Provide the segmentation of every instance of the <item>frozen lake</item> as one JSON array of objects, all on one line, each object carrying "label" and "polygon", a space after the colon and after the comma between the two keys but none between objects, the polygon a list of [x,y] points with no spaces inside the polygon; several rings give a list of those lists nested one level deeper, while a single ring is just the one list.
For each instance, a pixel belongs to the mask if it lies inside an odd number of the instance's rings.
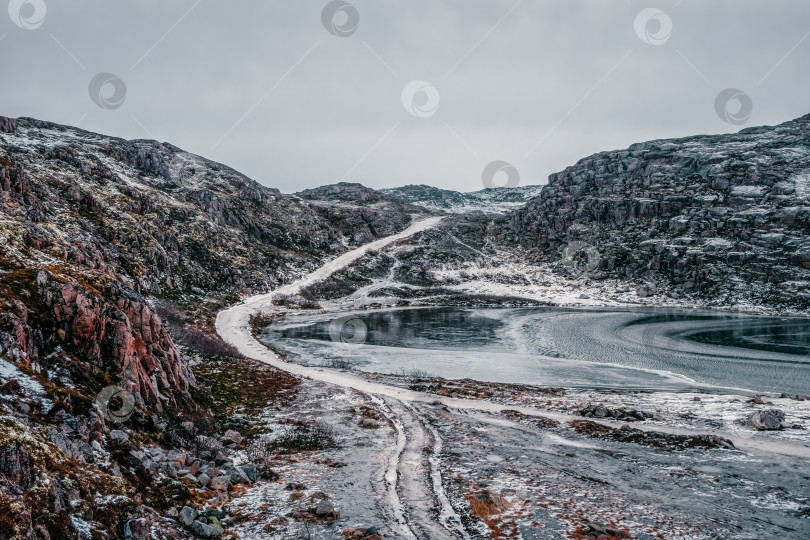
[{"label": "frozen lake", "polygon": [[640,309],[488,308],[435,307],[366,311],[338,315],[304,314],[291,316],[264,329],[262,339],[288,355],[290,361],[380,373],[424,373],[441,377],[565,387],[666,390],[696,389],[798,394],[810,394],[810,319],[754,316],[712,312]]}]

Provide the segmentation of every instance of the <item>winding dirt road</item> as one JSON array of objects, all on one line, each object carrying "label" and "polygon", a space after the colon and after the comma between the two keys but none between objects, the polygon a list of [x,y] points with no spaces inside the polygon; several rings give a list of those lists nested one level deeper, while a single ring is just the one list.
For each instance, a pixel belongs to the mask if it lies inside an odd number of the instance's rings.
[{"label": "winding dirt road", "polygon": [[435,226],[442,218],[430,218],[414,224],[402,232],[365,245],[338,257],[302,279],[271,292],[246,299],[243,303],[224,310],[217,315],[216,328],[220,336],[246,356],[294,374],[358,390],[369,395],[396,429],[397,442],[389,459],[385,476],[388,487],[386,498],[394,523],[390,525],[405,539],[446,539],[469,538],[458,517],[444,493],[438,461],[441,449],[441,442],[436,431],[431,429],[410,403],[418,401],[434,401],[434,397],[367,381],[352,375],[335,371],[309,367],[284,362],[277,355],[255,340],[251,332],[250,318],[274,310],[272,300],[275,295],[293,295],[309,285],[324,279],[355,261],[371,250],[379,250],[395,242]]}]

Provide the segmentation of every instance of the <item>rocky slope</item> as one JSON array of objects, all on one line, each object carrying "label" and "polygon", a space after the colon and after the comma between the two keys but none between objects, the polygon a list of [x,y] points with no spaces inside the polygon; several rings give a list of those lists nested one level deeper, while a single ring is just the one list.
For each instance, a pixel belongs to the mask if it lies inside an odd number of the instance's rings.
[{"label": "rocky slope", "polygon": [[[156,141],[118,139],[33,119],[0,117],[0,399],[0,503],[3,515],[0,538],[90,537],[90,531],[107,522],[114,538],[143,538],[152,528],[174,538],[187,536],[180,528],[165,524],[153,510],[175,497],[157,485],[164,480],[174,483],[179,469],[151,468],[128,454],[158,442],[168,451],[178,445],[193,446],[204,424],[206,436],[215,437],[210,388],[198,386],[188,359],[233,354],[225,344],[205,334],[211,310],[243,293],[267,289],[291,279],[352,246],[405,227],[411,222],[408,206],[395,200],[373,209],[344,204],[334,226],[323,206],[264,187],[231,169]],[[132,403],[101,401],[106,386],[120,388]],[[126,411],[127,431],[115,430],[119,419],[106,413]],[[118,505],[99,504],[108,497],[123,497]],[[192,427],[186,430],[170,428],[185,419]],[[163,316],[177,319],[171,333]],[[211,494],[207,481],[195,488]],[[152,492],[148,504],[139,497]]]},{"label": "rocky slope", "polygon": [[536,261],[572,260],[570,266],[591,278],[618,277],[645,283],[643,293],[665,292],[674,297],[694,296],[723,307],[754,305],[799,309],[810,306],[810,115],[777,126],[745,129],[735,134],[691,137],[634,144],[627,149],[595,154],[552,176],[540,196],[509,216],[501,239],[528,249]]},{"label": "rocky slope", "polygon": [[379,190],[387,195],[433,211],[457,214],[505,214],[522,206],[529,200],[539,195],[542,187],[534,185],[509,188],[505,187],[497,188],[490,188],[474,192],[460,192],[442,189],[425,185],[408,185],[403,187],[389,188]]}]

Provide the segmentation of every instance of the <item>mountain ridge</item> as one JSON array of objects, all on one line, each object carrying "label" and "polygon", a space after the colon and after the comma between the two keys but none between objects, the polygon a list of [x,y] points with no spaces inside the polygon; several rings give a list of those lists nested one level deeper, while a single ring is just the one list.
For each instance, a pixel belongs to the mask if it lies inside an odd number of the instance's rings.
[{"label": "mountain ridge", "polygon": [[491,188],[470,192],[464,192],[442,189],[422,184],[416,185],[413,184],[395,188],[382,188],[381,192],[415,205],[424,207],[433,211],[452,213],[505,214],[524,204],[531,198],[539,194],[543,186],[526,186]]}]

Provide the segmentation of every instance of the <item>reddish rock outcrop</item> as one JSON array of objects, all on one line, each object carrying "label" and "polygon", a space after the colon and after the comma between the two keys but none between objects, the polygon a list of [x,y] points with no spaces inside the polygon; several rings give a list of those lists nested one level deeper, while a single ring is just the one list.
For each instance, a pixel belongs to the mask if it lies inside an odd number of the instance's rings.
[{"label": "reddish rock outcrop", "polygon": [[117,284],[108,287],[102,295],[94,296],[73,282],[63,282],[52,279],[46,271],[40,271],[36,279],[44,307],[53,320],[52,338],[64,342],[66,348],[84,360],[120,378],[120,386],[131,393],[141,405],[159,412],[166,406],[177,406],[179,397],[187,395],[190,385],[194,383],[193,376],[172,342],[160,319],[146,302],[133,291]]}]

